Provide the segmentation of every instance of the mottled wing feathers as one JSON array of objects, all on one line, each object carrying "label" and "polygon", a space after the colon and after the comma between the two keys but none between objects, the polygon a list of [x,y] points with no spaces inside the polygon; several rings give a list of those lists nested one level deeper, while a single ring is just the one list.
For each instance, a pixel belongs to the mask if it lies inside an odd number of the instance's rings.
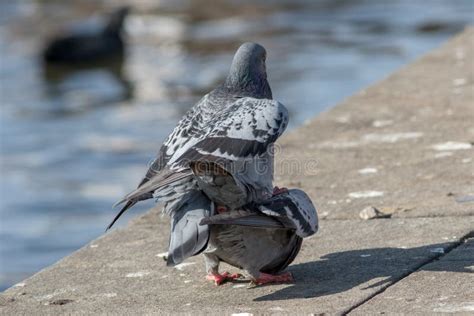
[{"label": "mottled wing feathers", "polygon": [[281,217],[291,221],[296,229],[296,234],[301,237],[306,237],[315,234],[318,229],[318,220],[316,210],[310,198],[302,190],[292,189],[286,193],[275,196],[258,206],[258,210],[264,214],[280,219]]},{"label": "mottled wing feathers", "polygon": [[134,205],[137,201],[148,199],[153,197],[153,192],[160,187],[164,187],[164,183],[160,183],[168,174],[165,170],[169,163],[173,161],[189,148],[200,140],[205,134],[205,130],[203,127],[210,116],[208,108],[210,103],[208,95],[206,95],[191,109],[187,113],[180,121],[161,147],[156,158],[152,162],[145,176],[138,185],[137,189],[130,193],[114,205],[118,205],[126,201],[127,202],[107,229],[110,229],[115,222],[126,210]]},{"label": "mottled wing feathers", "polygon": [[202,225],[233,225],[248,226],[262,228],[296,228],[294,227],[287,227],[281,222],[273,217],[263,215],[259,213],[251,212],[240,210],[235,210],[227,212],[218,214],[202,219],[200,223]]},{"label": "mottled wing feathers", "polygon": [[302,191],[297,189],[293,189],[286,193],[277,195],[257,206],[253,205],[244,210],[233,211],[215,215],[213,217],[202,219],[201,224],[212,225],[236,225],[257,227],[264,228],[277,228],[294,229],[299,237],[307,237],[316,233],[318,229],[318,220],[315,208],[308,196]]},{"label": "mottled wing feathers", "polygon": [[267,151],[269,145],[273,143],[284,131],[288,122],[288,113],[285,107],[279,102],[272,100],[251,98],[250,97],[238,99],[222,113],[216,116],[213,121],[213,125],[208,134],[200,141],[194,145],[179,158],[177,162],[186,164],[190,161],[205,160],[229,160],[233,161],[241,159],[250,158],[261,155]]},{"label": "mottled wing feathers", "polygon": [[150,180],[162,170],[169,163],[174,161],[192,146],[201,140],[206,135],[205,126],[210,117],[209,113],[205,109],[210,101],[208,95],[206,95],[191,109],[186,114],[178,123],[161,147],[156,158],[153,161],[147,171],[146,175],[140,183],[139,187]]}]

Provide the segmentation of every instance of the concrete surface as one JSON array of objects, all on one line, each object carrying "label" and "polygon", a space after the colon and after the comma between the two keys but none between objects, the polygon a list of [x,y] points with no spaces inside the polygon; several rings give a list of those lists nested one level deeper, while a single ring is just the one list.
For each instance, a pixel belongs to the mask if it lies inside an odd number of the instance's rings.
[{"label": "concrete surface", "polygon": [[[249,313],[254,314],[284,313],[292,314],[404,312],[450,312],[442,308],[456,307],[455,313],[471,308],[472,295],[468,292],[472,277],[472,243],[463,243],[474,232],[474,124],[474,29],[470,28],[442,47],[318,117],[283,138],[280,143],[276,183],[292,187],[301,187],[310,194],[317,204],[322,219],[320,233],[304,242],[301,253],[289,268],[296,278],[295,284],[273,285],[248,290],[243,283],[226,284],[218,288],[204,280],[204,266],[202,257],[193,257],[178,269],[167,268],[158,254],[166,250],[168,239],[168,218],[160,216],[157,208],[132,222],[128,227],[110,232],[66,258],[2,293],[0,297],[0,314],[10,315],[53,314],[128,314],[210,313],[217,314]],[[369,205],[393,216],[387,218],[362,221],[358,213]]]},{"label": "concrete surface", "polygon": [[403,280],[372,299],[369,304],[365,304],[354,310],[354,314],[363,315],[382,313],[388,314],[399,313],[411,314],[415,313],[419,314],[446,313],[463,313],[472,315],[474,311],[474,239],[471,238],[465,243],[440,259],[424,266]]}]

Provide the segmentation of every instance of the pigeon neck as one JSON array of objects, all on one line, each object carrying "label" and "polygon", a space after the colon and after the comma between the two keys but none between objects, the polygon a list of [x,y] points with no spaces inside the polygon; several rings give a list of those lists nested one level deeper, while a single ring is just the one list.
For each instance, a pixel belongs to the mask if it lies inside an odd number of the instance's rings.
[{"label": "pigeon neck", "polygon": [[266,78],[262,78],[261,76],[240,75],[232,75],[232,72],[227,78],[224,84],[225,88],[230,92],[238,96],[243,97],[252,97],[262,99],[272,99],[272,94],[271,89]]}]

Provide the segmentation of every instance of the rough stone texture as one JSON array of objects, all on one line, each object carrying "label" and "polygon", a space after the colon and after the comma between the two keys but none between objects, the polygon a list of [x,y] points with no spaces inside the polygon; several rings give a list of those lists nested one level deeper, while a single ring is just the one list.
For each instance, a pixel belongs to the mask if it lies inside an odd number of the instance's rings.
[{"label": "rough stone texture", "polygon": [[352,312],[357,315],[370,315],[383,313],[388,314],[392,313],[417,314],[448,313],[463,313],[472,315],[474,310],[474,240],[470,238],[467,242],[440,259],[424,266],[419,270],[388,289],[370,301],[370,305],[366,303]]},{"label": "rough stone texture", "polygon": [[[244,284],[227,284],[217,289],[203,279],[204,265],[201,257],[192,258],[178,269],[168,268],[157,255],[166,250],[168,239],[168,218],[159,216],[156,209],[132,222],[127,228],[114,231],[93,242],[61,261],[2,293],[0,297],[0,313],[5,315],[34,314],[154,314],[179,312],[228,314],[243,312],[254,313],[331,313],[358,312],[399,311],[397,305],[402,303],[404,312],[426,311],[467,302],[464,296],[452,296],[456,289],[467,289],[468,276],[466,262],[472,262],[472,251],[462,251],[469,246],[456,247],[474,228],[473,178],[474,174],[474,126],[474,72],[473,29],[469,29],[442,47],[318,117],[281,140],[276,184],[302,188],[310,194],[318,206],[322,220],[320,232],[305,242],[301,253],[290,268],[296,279],[296,284],[266,286],[247,290]],[[371,205],[388,214],[393,218],[363,221],[358,218],[359,211]],[[410,293],[418,293],[417,306],[430,305],[426,310],[409,304]],[[433,307],[434,297],[445,297],[445,305]],[[442,274],[442,284],[436,284],[436,278]],[[395,296],[401,300],[389,299],[384,295]]]},{"label": "rough stone texture", "polygon": [[[226,284],[217,289],[213,284],[204,280],[205,272],[203,258],[196,257],[189,260],[179,269],[165,267],[165,261],[156,256],[167,248],[168,219],[159,217],[156,211],[135,221],[130,229],[117,230],[94,242],[49,268],[24,281],[24,286],[17,286],[6,291],[3,306],[0,310],[8,314],[29,314],[33,309],[40,313],[123,313],[127,314],[187,312],[199,311],[205,313],[218,312],[228,314],[244,312],[253,313],[279,311],[292,313],[333,312],[344,311],[400,278],[420,265],[440,255],[439,249],[448,249],[454,245],[460,236],[469,232],[474,217],[467,219],[456,217],[358,221],[347,220],[322,222],[320,234],[306,240],[299,256],[289,270],[294,273],[296,284],[276,285],[247,289],[247,283]],[[223,266],[223,270],[236,271],[228,266]]]},{"label": "rough stone texture", "polygon": [[[327,112],[323,113],[286,137],[281,143],[280,175],[277,179],[279,185],[302,187],[318,204],[323,216],[329,219],[357,219],[359,212],[368,206],[373,206],[385,213],[394,213],[394,217],[441,216],[474,215],[474,203],[460,203],[455,200],[474,194],[474,101],[474,28],[471,28],[445,45],[379,83],[363,91]],[[470,149],[446,150],[436,150],[433,146],[447,142],[460,142]],[[384,194],[380,196],[364,198],[354,198],[350,194],[359,192]],[[376,173],[367,173],[368,168],[376,168]]]}]

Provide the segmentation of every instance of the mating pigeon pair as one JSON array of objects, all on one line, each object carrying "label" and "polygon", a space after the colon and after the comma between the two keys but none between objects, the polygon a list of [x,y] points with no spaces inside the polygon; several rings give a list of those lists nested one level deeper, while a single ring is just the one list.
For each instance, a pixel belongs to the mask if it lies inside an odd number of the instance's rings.
[{"label": "mating pigeon pair", "polygon": [[217,284],[239,276],[218,272],[219,261],[223,261],[245,270],[255,284],[292,281],[291,273],[278,274],[293,261],[300,249],[302,238],[314,234],[318,227],[316,211],[309,197],[303,191],[273,188],[273,144],[284,131],[288,122],[288,112],[282,104],[272,99],[272,93],[267,80],[265,63],[266,50],[256,43],[243,43],[235,55],[229,73],[224,83],[203,97],[182,119],[162,146],[157,157],[136,189],[117,203],[126,203],[109,227],[129,208],[139,201],[154,198],[165,203],[164,211],[172,217],[168,265],[175,265],[189,257],[204,252],[208,277]]}]

